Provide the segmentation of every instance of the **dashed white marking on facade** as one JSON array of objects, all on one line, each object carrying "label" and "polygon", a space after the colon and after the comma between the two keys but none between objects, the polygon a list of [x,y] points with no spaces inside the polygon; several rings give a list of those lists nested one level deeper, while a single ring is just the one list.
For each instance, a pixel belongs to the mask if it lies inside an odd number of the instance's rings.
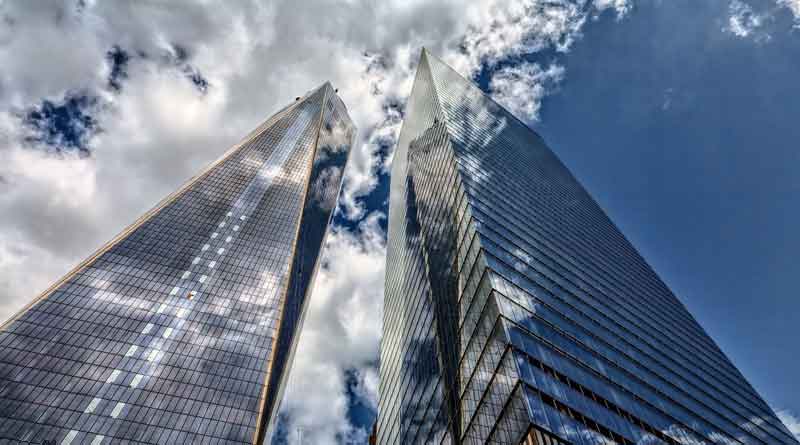
[{"label": "dashed white marking on facade", "polygon": [[111,374],[109,376],[106,381],[106,383],[114,383],[121,372],[120,370],[113,370]]},{"label": "dashed white marking on facade", "polygon": [[84,413],[90,413],[94,412],[94,411],[98,405],[102,400],[103,399],[99,398],[96,397],[92,399],[87,407],[84,411]]},{"label": "dashed white marking on facade", "polygon": [[78,433],[79,432],[75,430],[71,430],[65,437],[62,441],[60,445],[70,445],[75,438],[77,437]]},{"label": "dashed white marking on facade", "polygon": [[147,357],[147,361],[152,362],[156,360],[158,358],[160,351],[156,349],[153,349],[149,354]]},{"label": "dashed white marking on facade", "polygon": [[124,409],[125,403],[122,402],[118,402],[113,409],[110,414],[111,417],[116,419],[122,411]]},{"label": "dashed white marking on facade", "polygon": [[130,387],[133,388],[137,388],[139,384],[143,378],[143,375],[139,374],[135,375],[130,384]]},{"label": "dashed white marking on facade", "polygon": [[[311,116],[307,113],[299,117],[304,118],[296,120],[284,139],[278,145],[277,152],[272,154],[254,180],[249,184],[247,189],[239,198],[234,205],[238,213],[250,213],[255,211],[254,195],[261,196],[281,172],[281,167],[288,157],[293,145],[287,137],[297,132],[308,123],[300,120],[309,121]],[[167,343],[152,339],[149,345],[130,345],[124,356],[129,357],[139,353],[139,359],[143,358],[150,362],[157,362],[163,359],[165,352],[158,348],[164,348]],[[80,436],[80,442],[85,443],[92,437],[91,445],[101,445],[106,436],[98,434],[86,434],[86,438],[77,430],[72,430],[62,442],[68,445]],[[208,275],[198,273],[199,278],[193,277],[196,269],[187,268],[182,274],[181,279],[195,278],[201,284],[206,282],[212,273],[207,271]],[[191,288],[203,289],[203,286],[196,286],[191,283],[182,283],[184,287],[174,286],[169,295],[178,295]],[[145,375],[126,372],[134,375],[127,385],[134,389],[141,387]],[[123,414],[126,403],[118,401],[109,414],[112,418],[116,419]],[[157,326],[153,323],[147,323],[141,334],[157,335],[161,329],[161,325]],[[94,397],[86,408],[85,413],[95,413],[103,399]],[[116,383],[123,371],[114,369],[105,383]],[[176,318],[185,318],[191,308],[176,307]],[[168,339],[173,335],[175,328],[168,326],[160,333],[164,339]],[[156,307],[157,302],[141,302],[140,307],[146,310]],[[166,303],[161,303],[155,313],[163,314],[169,307]],[[190,301],[199,294],[198,290],[192,290],[185,294]],[[199,265],[203,260],[199,253],[191,261],[191,265]],[[201,247],[201,252],[211,249],[210,240]],[[214,260],[207,263],[209,269],[214,269],[218,262]],[[227,220],[217,222],[220,229],[227,227]],[[217,254],[221,257],[226,252],[226,248],[217,248]],[[214,239],[220,236],[221,231],[214,231],[209,238]],[[234,222],[232,232],[238,232],[241,227]],[[248,215],[237,215],[240,221],[245,221]],[[234,236],[226,236],[226,243],[232,242]],[[180,327],[183,322],[174,320],[175,326]],[[233,217],[233,211],[228,211],[226,217]],[[251,296],[245,296],[243,301],[250,301]],[[163,319],[158,323],[164,323]]]}]

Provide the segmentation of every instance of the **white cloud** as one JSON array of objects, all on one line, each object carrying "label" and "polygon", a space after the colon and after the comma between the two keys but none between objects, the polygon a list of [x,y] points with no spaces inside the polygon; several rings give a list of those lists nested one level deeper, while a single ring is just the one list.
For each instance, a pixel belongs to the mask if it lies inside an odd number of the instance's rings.
[{"label": "white cloud", "polygon": [[741,38],[751,37],[758,42],[766,42],[772,37],[763,29],[766,23],[770,18],[770,14],[764,13],[760,14],[755,12],[750,5],[739,0],[732,0],[729,5],[729,14],[727,26],[725,30]]},{"label": "white cloud", "polygon": [[475,2],[466,7],[464,13],[467,25],[462,39],[456,42],[463,47],[462,51],[443,54],[444,60],[453,66],[459,72],[469,75],[477,71],[482,63],[493,64],[502,59],[511,56],[517,56],[552,47],[560,51],[566,51],[580,35],[580,31],[590,12],[582,3],[569,1],[542,2],[538,1],[507,1],[491,0],[483,2]]},{"label": "white cloud", "polygon": [[777,0],[778,5],[788,8],[793,15],[795,20],[795,27],[800,29],[800,0]]},{"label": "white cloud", "polygon": [[612,9],[616,12],[618,20],[620,19],[632,11],[633,5],[631,1],[627,0],[594,0],[594,5],[597,10],[601,12],[607,9]]},{"label": "white cloud", "polygon": [[775,0],[775,6],[771,8],[763,8],[759,11],[754,10],[753,6],[741,0],[731,0],[728,6],[728,17],[722,30],[740,38],[749,38],[758,43],[764,43],[770,41],[776,32],[774,25],[776,21],[776,16],[786,10],[794,17],[794,28],[800,28],[800,0]]},{"label": "white cloud", "polygon": [[[374,364],[378,351],[381,328],[385,247],[383,234],[378,223],[383,214],[373,213],[361,223],[359,236],[342,229],[333,232],[328,240],[323,266],[316,280],[315,287],[293,365],[283,408],[289,415],[289,431],[303,430],[303,443],[332,444],[336,435],[353,437],[353,444],[364,443],[358,433],[346,421],[347,400],[345,392],[345,370],[356,370],[359,380],[355,393],[369,406],[375,407],[377,403],[377,376]],[[297,437],[292,433],[289,438],[291,444],[296,443]],[[309,383],[313,381],[313,390],[309,390]]]},{"label": "white cloud", "polygon": [[496,100],[519,118],[530,121],[538,120],[542,99],[548,92],[552,92],[563,79],[565,69],[561,66],[553,64],[543,70],[539,64],[533,63],[525,63],[517,65],[503,67],[494,73],[490,82],[489,88],[492,95]]},{"label": "white cloud", "polygon": [[[518,57],[549,48],[561,52],[567,52],[574,43],[582,37],[582,29],[590,17],[594,17],[608,9],[614,9],[619,20],[633,8],[630,0],[596,0],[589,4],[572,1],[490,0],[482,2],[471,2],[463,11],[466,23],[461,37],[452,39],[453,44],[445,46],[441,57],[458,71],[469,77],[475,75],[482,65],[492,66],[501,60],[511,57]],[[564,76],[564,68],[554,63],[544,70],[537,64],[523,63],[519,65],[501,68],[493,74],[490,87],[495,98],[499,100],[513,112],[526,120],[537,120],[542,98],[554,89]],[[460,47],[458,51],[453,50],[455,43]]]},{"label": "white cloud", "polygon": [[780,410],[776,412],[778,417],[781,421],[798,440],[800,440],[800,419],[788,410]]},{"label": "white cloud", "polygon": [[[224,2],[177,0],[169,2],[85,2],[85,7],[63,1],[0,2],[0,166],[0,318],[4,319],[243,136],[280,106],[328,79],[337,87],[359,129],[359,139],[347,167],[342,199],[347,216],[361,219],[370,213],[357,200],[376,187],[378,172],[385,172],[392,153],[381,159],[382,148],[393,147],[401,124],[401,109],[410,90],[421,47],[426,46],[467,76],[474,76],[481,66],[548,48],[567,52],[580,37],[587,19],[612,9],[618,18],[628,13],[631,3],[624,0],[489,0],[481,2],[408,0],[367,1],[301,0]],[[384,245],[373,213],[358,234],[337,230],[328,242],[326,266],[319,275],[285,403],[292,423],[305,429],[305,443],[332,443],[336,435],[358,437],[345,418],[344,369],[356,369],[363,382],[359,395],[374,404],[376,375],[372,369],[380,335]],[[69,90],[95,93],[101,105],[93,112],[102,131],[89,140],[90,156],[84,157],[26,146],[18,113],[46,99],[60,101]],[[565,74],[557,63],[544,68],[526,63],[525,68],[503,68],[492,82],[496,94],[529,119],[538,115],[541,100]],[[131,56],[120,92],[109,90],[107,53],[115,44]],[[177,44],[188,52],[187,62],[210,83],[206,93],[198,91],[174,61]],[[310,381],[316,382],[314,392],[299,390]]]}]

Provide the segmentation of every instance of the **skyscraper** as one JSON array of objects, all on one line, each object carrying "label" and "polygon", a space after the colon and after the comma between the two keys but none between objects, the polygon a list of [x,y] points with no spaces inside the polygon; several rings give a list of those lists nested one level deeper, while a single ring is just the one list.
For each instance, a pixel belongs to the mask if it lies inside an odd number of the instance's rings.
[{"label": "skyscraper", "polygon": [[345,106],[328,82],[276,113],[242,141],[90,257],[4,325],[0,331],[0,442],[83,444],[151,443],[155,444],[204,443],[214,444],[263,443],[276,413],[331,215],[334,209],[355,130]]},{"label": "skyscraper", "polygon": [[585,445],[602,444],[798,444],[793,436],[537,134],[440,61],[423,51],[393,162],[391,188],[383,337],[381,347],[377,443],[381,445],[426,443],[439,444]]}]

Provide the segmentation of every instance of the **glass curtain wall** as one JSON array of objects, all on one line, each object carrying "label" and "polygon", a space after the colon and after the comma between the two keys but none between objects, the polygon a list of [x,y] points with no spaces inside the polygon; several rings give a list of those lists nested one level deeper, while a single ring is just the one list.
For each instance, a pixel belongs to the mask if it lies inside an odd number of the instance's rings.
[{"label": "glass curtain wall", "polygon": [[537,134],[445,64],[423,50],[395,155],[392,173],[377,437],[379,444],[505,444],[548,445],[653,444],[798,445],[795,438]]},{"label": "glass curtain wall", "polygon": [[274,419],[331,214],[336,205],[342,174],[356,132],[346,109],[329,82],[293,102],[266,121],[241,142],[94,254],[5,324],[0,331],[0,442],[79,444],[146,443],[263,443]]}]

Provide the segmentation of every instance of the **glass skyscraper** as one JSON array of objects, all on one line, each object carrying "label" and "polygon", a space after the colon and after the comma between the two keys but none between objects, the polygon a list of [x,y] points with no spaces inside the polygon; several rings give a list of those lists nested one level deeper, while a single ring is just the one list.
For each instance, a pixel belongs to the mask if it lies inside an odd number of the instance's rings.
[{"label": "glass skyscraper", "polygon": [[381,346],[377,444],[518,444],[535,445],[654,444],[797,445],[793,436],[537,134],[440,61],[423,51],[393,162],[391,186],[383,340]]},{"label": "glass skyscraper", "polygon": [[356,132],[342,101],[328,82],[273,115],[241,142],[90,257],[4,325],[0,331],[0,443],[105,444],[248,444],[265,442],[278,407],[326,232],[339,192],[344,167]]}]

